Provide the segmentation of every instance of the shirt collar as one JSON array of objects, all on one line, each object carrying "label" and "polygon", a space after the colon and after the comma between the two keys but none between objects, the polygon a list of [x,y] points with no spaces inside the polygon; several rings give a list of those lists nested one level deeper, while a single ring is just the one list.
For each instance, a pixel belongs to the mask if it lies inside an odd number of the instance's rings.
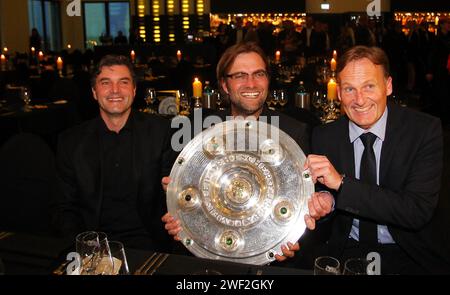
[{"label": "shirt collar", "polygon": [[[132,109],[129,115],[125,124],[119,132],[120,133],[125,130],[129,131],[132,130],[132,120],[133,122],[134,113],[133,109]],[[100,116],[100,130],[101,130],[103,134],[116,133],[110,130],[109,130],[106,124]]]},{"label": "shirt collar", "polygon": [[353,122],[349,120],[349,134],[350,140],[352,143],[364,133],[369,132],[373,133],[374,134],[382,141],[384,141],[385,135],[386,127],[388,112],[388,107],[386,107],[384,112],[380,119],[370,128],[366,130],[360,127]]}]

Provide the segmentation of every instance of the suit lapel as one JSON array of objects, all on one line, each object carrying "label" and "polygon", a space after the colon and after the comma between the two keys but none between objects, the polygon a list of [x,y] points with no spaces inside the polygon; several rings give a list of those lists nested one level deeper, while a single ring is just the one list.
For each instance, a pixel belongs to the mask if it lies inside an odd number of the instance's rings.
[{"label": "suit lapel", "polygon": [[342,131],[337,134],[343,134],[343,137],[337,140],[340,144],[339,153],[339,162],[341,163],[342,171],[347,175],[353,177],[355,176],[355,172],[354,149],[353,144],[350,140],[349,134],[348,119],[344,119],[340,127]]},{"label": "suit lapel", "polygon": [[380,185],[385,183],[386,176],[389,169],[389,165],[395,153],[394,152],[397,145],[397,142],[401,136],[399,133],[398,129],[401,119],[398,113],[397,109],[390,104],[388,104],[388,112],[389,110],[386,126],[386,130],[385,139],[382,146],[380,162],[380,176],[379,174]]}]

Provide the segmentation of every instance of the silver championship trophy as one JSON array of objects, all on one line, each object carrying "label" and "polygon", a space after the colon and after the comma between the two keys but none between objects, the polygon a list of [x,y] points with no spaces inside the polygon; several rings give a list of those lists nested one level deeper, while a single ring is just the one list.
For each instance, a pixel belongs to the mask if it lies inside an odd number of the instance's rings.
[{"label": "silver championship trophy", "polygon": [[217,124],[199,134],[185,146],[175,163],[170,174],[171,180],[167,192],[167,204],[170,214],[181,221],[182,230],[179,235],[186,248],[195,255],[199,257],[259,265],[267,264],[275,259],[275,254],[282,254],[281,245],[290,242],[295,243],[305,231],[304,215],[308,212],[307,201],[314,191],[314,186],[308,171],[302,171],[306,156],[294,140],[278,128],[260,121],[250,120],[232,120]]}]

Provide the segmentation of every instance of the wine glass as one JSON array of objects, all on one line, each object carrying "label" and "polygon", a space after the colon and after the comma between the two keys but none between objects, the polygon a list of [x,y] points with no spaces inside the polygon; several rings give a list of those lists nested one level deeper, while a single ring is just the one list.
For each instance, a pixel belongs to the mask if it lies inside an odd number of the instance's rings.
[{"label": "wine glass", "polygon": [[183,115],[188,116],[190,113],[190,102],[188,97],[184,91],[180,91],[180,110],[179,108],[180,115]]},{"label": "wine glass", "polygon": [[339,260],[333,257],[329,256],[323,256],[316,258],[314,264],[314,275],[339,275],[340,273],[340,264]]},{"label": "wine glass", "polygon": [[318,91],[314,91],[312,97],[312,104],[316,110],[319,110],[321,106],[322,101],[321,100],[321,92],[317,90]]},{"label": "wine glass", "polygon": [[153,106],[156,101],[156,92],[154,88],[147,88],[146,90],[146,94],[144,98],[145,101],[147,106],[146,107],[146,111],[150,113],[156,113],[156,112],[153,107]]},{"label": "wine glass", "polygon": [[222,107],[223,101],[222,96],[220,92],[221,91],[217,91],[215,94],[216,98],[216,106],[217,110],[223,110],[224,108]]},{"label": "wine glass", "polygon": [[279,90],[278,93],[278,102],[282,108],[283,107],[288,103],[288,98],[285,90]]},{"label": "wine glass", "polygon": [[21,87],[21,97],[25,104],[24,109],[26,112],[31,111],[30,103],[31,101],[31,95],[30,90],[26,87]]}]

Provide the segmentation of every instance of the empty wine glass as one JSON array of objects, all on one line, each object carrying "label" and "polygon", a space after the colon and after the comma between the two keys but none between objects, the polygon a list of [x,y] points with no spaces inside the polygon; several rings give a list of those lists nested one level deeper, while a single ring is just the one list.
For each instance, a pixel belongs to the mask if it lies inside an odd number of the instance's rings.
[{"label": "empty wine glass", "polygon": [[31,111],[30,103],[31,101],[31,95],[30,90],[26,87],[22,87],[21,90],[21,97],[25,104],[24,109],[26,111]]},{"label": "empty wine glass", "polygon": [[314,91],[312,97],[312,104],[316,110],[320,109],[322,101],[321,100],[321,92],[317,90],[318,91]]},{"label": "empty wine glass", "polygon": [[147,107],[146,106],[146,111],[150,113],[156,113],[156,110],[154,109],[154,105],[156,101],[156,92],[154,88],[148,88],[147,87],[146,92],[144,99],[146,103]]},{"label": "empty wine glass", "polygon": [[278,103],[279,103],[281,107],[283,107],[287,104],[288,100],[288,98],[287,94],[285,90],[279,90],[278,93]]},{"label": "empty wine glass", "polygon": [[220,91],[216,91],[218,92],[215,92],[216,100],[216,104],[217,110],[222,110],[224,109],[222,105],[223,103],[222,95],[221,95]]},{"label": "empty wine glass", "polygon": [[190,114],[190,102],[188,97],[184,91],[180,91],[180,102],[179,111],[180,115],[184,115],[186,116]]}]

